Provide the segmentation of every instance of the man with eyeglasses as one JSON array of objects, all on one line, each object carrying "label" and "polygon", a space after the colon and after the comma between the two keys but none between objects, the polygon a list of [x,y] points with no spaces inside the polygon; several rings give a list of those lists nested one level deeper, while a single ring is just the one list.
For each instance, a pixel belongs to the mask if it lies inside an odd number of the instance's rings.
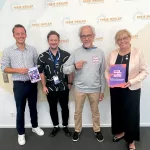
[{"label": "man with eyeglasses", "polygon": [[95,35],[95,29],[91,26],[84,26],[80,28],[79,33],[80,38],[83,44],[80,48],[76,49],[63,66],[63,72],[66,74],[70,74],[71,72],[75,72],[74,80],[75,88],[75,112],[74,116],[75,124],[75,132],[74,132],[72,140],[74,141],[78,141],[79,140],[79,136],[81,132],[82,126],[82,113],[83,107],[86,97],[87,96],[89,100],[91,108],[92,113],[93,125],[93,129],[96,137],[99,142],[102,142],[104,139],[102,134],[100,130],[100,117],[98,105],[100,100],[102,100],[104,96],[105,82],[104,72],[105,68],[105,59],[104,54],[102,50],[94,46],[93,43]]}]

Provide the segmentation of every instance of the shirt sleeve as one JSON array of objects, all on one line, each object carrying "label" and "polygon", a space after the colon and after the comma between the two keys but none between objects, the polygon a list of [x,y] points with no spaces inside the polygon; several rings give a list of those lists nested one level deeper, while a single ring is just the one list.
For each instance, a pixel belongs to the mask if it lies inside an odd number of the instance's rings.
[{"label": "shirt sleeve", "polygon": [[63,63],[63,64],[69,59],[70,55],[70,53],[66,52],[64,56]]},{"label": "shirt sleeve", "polygon": [[68,60],[64,63],[63,68],[63,73],[65,74],[69,74],[75,71],[75,65],[74,67],[75,59],[74,53],[72,53]]},{"label": "shirt sleeve", "polygon": [[4,73],[5,68],[10,67],[11,67],[11,62],[9,54],[9,51],[7,49],[3,51],[3,53],[1,63],[1,69]]},{"label": "shirt sleeve", "polygon": [[140,62],[141,63],[137,64],[137,68],[139,68],[139,74],[134,78],[129,80],[129,81],[131,84],[131,86],[142,82],[147,76],[149,72],[148,71],[148,66],[146,62],[142,51],[140,51],[139,58]]},{"label": "shirt sleeve", "polygon": [[43,73],[44,72],[45,64],[45,63],[43,59],[44,55],[42,54],[40,54],[38,58],[37,64],[38,66],[39,73]]},{"label": "shirt sleeve", "polygon": [[102,52],[102,61],[100,69],[100,76],[101,88],[100,92],[103,93],[104,93],[106,84],[105,73],[105,59],[104,52]]}]

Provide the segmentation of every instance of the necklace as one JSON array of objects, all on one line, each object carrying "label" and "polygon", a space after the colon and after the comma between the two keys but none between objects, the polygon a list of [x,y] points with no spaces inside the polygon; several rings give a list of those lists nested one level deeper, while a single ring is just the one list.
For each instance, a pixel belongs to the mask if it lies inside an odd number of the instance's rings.
[{"label": "necklace", "polygon": [[121,63],[121,65],[124,59],[125,56],[126,61],[127,59],[128,61],[128,54],[124,56],[123,56],[122,55]]}]

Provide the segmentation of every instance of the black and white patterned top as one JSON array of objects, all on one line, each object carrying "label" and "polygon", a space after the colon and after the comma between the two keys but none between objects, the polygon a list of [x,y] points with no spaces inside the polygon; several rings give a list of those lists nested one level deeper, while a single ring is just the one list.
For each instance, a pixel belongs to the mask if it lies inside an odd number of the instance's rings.
[{"label": "black and white patterned top", "polygon": [[[4,50],[3,53],[1,64],[2,71],[4,71],[4,69],[8,67],[13,68],[28,68],[28,69],[36,66],[37,65],[37,61],[38,55],[36,49],[34,47],[27,45],[25,45],[25,49],[23,51],[18,48],[16,44]],[[12,76],[12,80],[15,81],[26,81],[30,80],[30,79],[28,75],[29,74],[25,74],[13,73]]]},{"label": "black and white patterned top", "polygon": [[[69,53],[63,50],[62,51],[59,47],[59,53],[58,51],[55,57],[52,53],[51,52],[53,59],[54,60],[52,60],[51,56],[50,55],[50,50],[48,50],[39,55],[38,60],[38,65],[39,73],[44,73],[46,80],[46,87],[48,87],[49,91],[63,91],[69,88],[68,87],[67,85],[68,83],[68,76],[63,73],[63,68],[62,68],[64,63],[67,61],[70,55]],[[54,61],[57,57],[58,62],[57,60],[56,69],[56,75],[58,76],[60,83],[56,85],[55,84],[53,78],[54,74],[55,76],[55,70],[54,72],[55,68]]]}]

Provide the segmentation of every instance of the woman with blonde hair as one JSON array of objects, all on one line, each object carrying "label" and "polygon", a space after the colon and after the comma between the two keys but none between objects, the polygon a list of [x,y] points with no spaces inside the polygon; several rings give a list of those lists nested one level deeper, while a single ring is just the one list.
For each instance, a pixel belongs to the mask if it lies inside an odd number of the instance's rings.
[{"label": "woman with blonde hair", "polygon": [[109,80],[109,76],[110,66],[116,64],[126,64],[125,84],[124,87],[110,87],[111,109],[111,120],[112,134],[114,135],[113,140],[113,142],[117,142],[122,139],[124,138],[128,144],[128,149],[130,150],[134,150],[136,149],[135,145],[135,141],[139,141],[140,139],[140,106],[140,104],[141,82],[147,77],[148,73],[147,69],[147,65],[144,59],[144,57],[142,53],[139,49],[132,47],[131,42],[131,35],[129,31],[125,29],[118,31],[115,36],[115,41],[119,48],[116,49],[111,52],[110,53],[107,59],[107,61],[105,73],[106,79]]}]

